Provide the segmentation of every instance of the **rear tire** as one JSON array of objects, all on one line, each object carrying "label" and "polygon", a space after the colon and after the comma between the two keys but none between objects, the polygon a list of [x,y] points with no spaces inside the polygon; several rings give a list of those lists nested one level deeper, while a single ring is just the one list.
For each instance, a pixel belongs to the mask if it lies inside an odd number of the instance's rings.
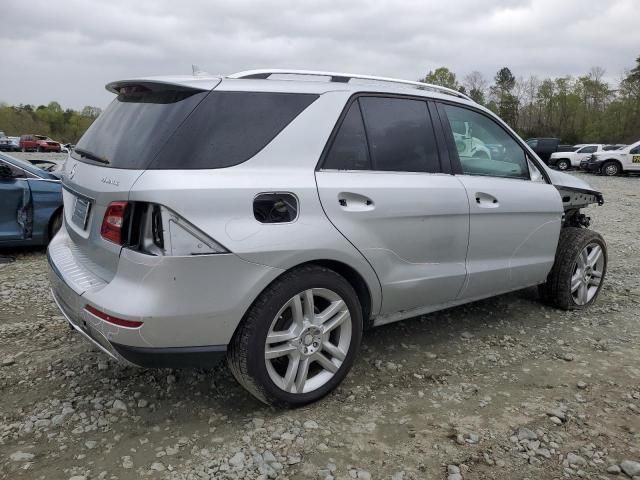
[{"label": "rear tire", "polygon": [[227,357],[230,370],[241,385],[262,402],[279,407],[297,407],[319,400],[337,387],[346,376],[353,364],[359,348],[363,330],[362,309],[355,291],[349,282],[332,270],[316,265],[306,265],[287,272],[273,282],[256,300],[245,316],[230,342]]},{"label": "rear tire", "polygon": [[556,167],[557,165],[558,170],[564,171],[569,169],[570,165],[567,159],[560,159],[557,163]]},{"label": "rear tire", "polygon": [[560,237],[556,253],[555,262],[549,274],[545,283],[539,286],[539,292],[542,300],[555,307],[565,310],[572,310],[586,308],[594,302],[599,294],[605,278],[607,265],[607,248],[604,239],[596,232],[582,228],[568,227],[561,230]]},{"label": "rear tire", "polygon": [[602,166],[601,170],[601,174],[607,176],[617,176],[620,172],[620,166],[617,162],[613,161],[608,161]]},{"label": "rear tire", "polygon": [[55,213],[50,222],[49,231],[49,241],[51,241],[55,235],[60,229],[62,225],[62,221],[63,219],[62,214],[62,210]]}]

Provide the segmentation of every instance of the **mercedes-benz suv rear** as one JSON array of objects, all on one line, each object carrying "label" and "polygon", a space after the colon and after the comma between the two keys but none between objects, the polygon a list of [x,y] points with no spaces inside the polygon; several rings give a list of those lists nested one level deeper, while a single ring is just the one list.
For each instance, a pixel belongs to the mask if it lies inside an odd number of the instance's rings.
[{"label": "mercedes-benz suv rear", "polygon": [[[274,87],[262,92],[244,88],[241,81],[227,81],[228,87],[217,89],[220,78],[189,77],[116,82],[107,86],[117,97],[84,135],[64,165],[64,225],[48,249],[54,299],[74,327],[112,357],[141,366],[207,366],[220,361],[241,318],[259,292],[283,271],[254,256],[255,244],[266,241],[256,230],[256,226],[297,218],[297,197],[283,192],[290,188],[290,178],[285,179],[277,164],[269,165],[273,152],[264,151],[268,143],[274,150],[284,147],[273,139],[282,136],[320,96],[312,91],[286,92]],[[301,194],[317,195],[312,171],[300,182]],[[255,169],[233,169],[252,157]]]}]

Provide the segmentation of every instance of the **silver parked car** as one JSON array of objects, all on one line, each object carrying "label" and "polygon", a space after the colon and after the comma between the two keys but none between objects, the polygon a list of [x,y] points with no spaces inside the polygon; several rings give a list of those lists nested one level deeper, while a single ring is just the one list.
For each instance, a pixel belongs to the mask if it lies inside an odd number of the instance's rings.
[{"label": "silver parked car", "polygon": [[607,266],[606,246],[601,236],[587,228],[590,220],[580,210],[603,199],[580,179],[547,168],[527,145],[499,118],[461,93],[438,86],[393,79],[326,72],[258,70],[223,77],[202,75],[124,80],[106,85],[117,97],[79,141],[64,166],[64,225],[48,248],[53,297],[73,327],[112,358],[143,367],[209,366],[226,357],[236,379],[259,400],[281,406],[296,406],[315,401],[336,388],[352,367],[365,329],[538,284],[543,299],[558,308],[577,309],[592,305],[601,289]]}]

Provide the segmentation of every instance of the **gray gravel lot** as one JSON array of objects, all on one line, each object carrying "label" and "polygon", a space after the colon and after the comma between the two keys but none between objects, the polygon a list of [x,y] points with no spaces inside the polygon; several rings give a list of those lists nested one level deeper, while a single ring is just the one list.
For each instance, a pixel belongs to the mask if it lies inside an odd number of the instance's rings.
[{"label": "gray gravel lot", "polygon": [[11,250],[17,261],[0,265],[0,478],[21,479],[267,479],[463,479],[629,478],[640,475],[640,240],[637,216],[640,209],[640,177],[606,178],[579,174],[605,193],[606,205],[589,209],[595,229],[604,235],[609,247],[609,273],[597,305],[584,312],[564,312],[541,305],[534,288],[376,329],[365,335],[361,356],[342,387],[322,402],[294,411],[276,411],[257,402],[234,381],[225,368],[195,371],[134,369],[117,365],[92,348],[68,328],[49,297],[44,250]]}]

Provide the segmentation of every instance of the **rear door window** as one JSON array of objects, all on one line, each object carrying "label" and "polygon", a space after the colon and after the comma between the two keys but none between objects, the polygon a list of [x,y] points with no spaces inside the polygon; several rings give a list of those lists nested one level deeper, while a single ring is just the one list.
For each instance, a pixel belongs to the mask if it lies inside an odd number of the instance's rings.
[{"label": "rear door window", "polygon": [[584,147],[578,150],[577,153],[593,153],[597,151],[597,146],[586,146],[588,147]]},{"label": "rear door window", "polygon": [[434,131],[426,102],[421,100],[398,98],[376,97],[361,97],[359,101],[362,108],[371,157],[372,169],[379,171],[436,172],[441,171]]}]

